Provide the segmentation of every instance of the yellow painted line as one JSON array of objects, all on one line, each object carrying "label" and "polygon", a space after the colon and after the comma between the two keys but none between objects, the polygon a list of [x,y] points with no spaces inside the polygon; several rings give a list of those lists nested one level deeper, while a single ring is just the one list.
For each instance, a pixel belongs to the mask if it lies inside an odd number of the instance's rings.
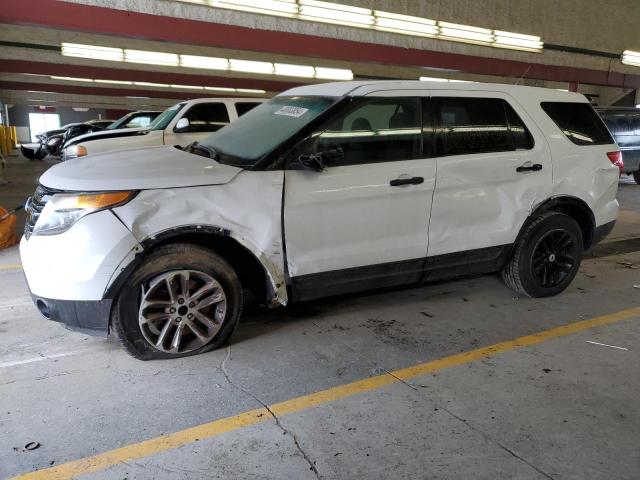
[{"label": "yellow painted line", "polygon": [[[305,410],[376,389],[402,381],[410,380],[416,377],[469,363],[515,349],[534,345],[589,329],[610,324],[640,316],[640,306],[598,317],[569,324],[485,347],[383,374],[281,402],[270,406],[271,411],[280,416]],[[263,423],[272,419],[266,408],[259,408],[166,435],[133,444],[92,456],[17,476],[9,480],[67,480],[83,475],[103,470],[116,465],[180,447],[197,441],[210,438],[245,427]]]},{"label": "yellow painted line", "polygon": [[15,271],[23,269],[21,264],[9,264],[7,265],[0,265],[0,271]]}]

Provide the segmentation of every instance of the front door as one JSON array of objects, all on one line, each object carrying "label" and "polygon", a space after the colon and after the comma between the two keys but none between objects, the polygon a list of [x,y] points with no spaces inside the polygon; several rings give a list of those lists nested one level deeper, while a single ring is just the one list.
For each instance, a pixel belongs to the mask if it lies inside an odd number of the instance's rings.
[{"label": "front door", "polygon": [[419,281],[427,252],[429,219],[436,172],[435,160],[423,151],[422,132],[422,99],[409,96],[356,98],[325,126],[314,133],[302,151],[317,152],[335,151],[339,147],[344,155],[320,172],[307,169],[286,169],[284,207],[284,227],[288,273],[292,281],[294,299],[302,299]]}]

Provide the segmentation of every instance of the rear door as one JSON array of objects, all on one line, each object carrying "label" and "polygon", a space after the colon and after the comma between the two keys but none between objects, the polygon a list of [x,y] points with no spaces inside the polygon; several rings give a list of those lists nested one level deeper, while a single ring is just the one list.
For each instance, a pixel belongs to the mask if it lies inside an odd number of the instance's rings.
[{"label": "rear door", "polygon": [[436,171],[435,161],[422,148],[422,99],[414,96],[357,98],[326,126],[313,133],[303,151],[318,152],[342,149],[345,156],[320,172],[304,169],[286,169],[284,213],[286,250],[289,275],[293,278],[294,298],[302,299],[418,281],[421,277],[427,250],[429,218]]},{"label": "rear door", "polygon": [[507,95],[490,92],[462,92],[443,91],[433,94],[436,116],[435,154],[437,158],[437,176],[430,224],[428,256],[432,257],[445,254],[507,245],[513,243],[521,227],[534,205],[550,196],[552,181],[552,166],[547,144],[541,132],[519,104]]}]

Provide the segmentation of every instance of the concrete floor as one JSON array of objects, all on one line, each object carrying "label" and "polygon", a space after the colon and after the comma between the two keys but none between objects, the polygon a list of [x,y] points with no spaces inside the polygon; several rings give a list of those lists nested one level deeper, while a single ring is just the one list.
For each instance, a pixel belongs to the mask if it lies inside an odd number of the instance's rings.
[{"label": "concrete floor", "polygon": [[[640,236],[640,188],[624,179],[620,187],[621,214],[619,224],[607,243],[592,253],[568,291],[556,298],[520,299],[494,275],[307,303],[272,311],[255,310],[244,317],[229,348],[190,358],[158,362],[135,362],[114,342],[73,333],[41,318],[29,301],[21,270],[1,268],[20,262],[15,248],[0,252],[0,479],[60,465],[61,471],[44,470],[37,478],[162,479],[248,478],[265,479],[347,479],[640,479],[640,374],[640,313],[627,314],[627,319],[483,358],[335,399],[329,394],[322,402],[252,424],[203,435],[172,448],[148,448],[136,443],[161,436],[174,440],[172,433],[251,410],[414,365],[441,359],[541,331],[640,306],[640,243],[632,239]],[[5,177],[29,171],[34,179],[41,164],[12,161]],[[125,453],[92,458],[71,470],[64,463],[126,446]],[[20,186],[0,187],[0,205],[20,196]],[[29,451],[23,448],[30,441],[40,442],[40,448]]]}]

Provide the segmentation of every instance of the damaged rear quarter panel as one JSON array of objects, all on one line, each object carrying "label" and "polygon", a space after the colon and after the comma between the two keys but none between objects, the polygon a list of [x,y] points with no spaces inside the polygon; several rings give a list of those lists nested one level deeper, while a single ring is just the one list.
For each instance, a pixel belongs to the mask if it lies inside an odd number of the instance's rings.
[{"label": "damaged rear quarter panel", "polygon": [[142,190],[132,202],[113,210],[140,243],[171,230],[187,227],[220,229],[250,251],[260,261],[268,275],[271,285],[267,285],[271,302],[283,305],[287,303],[281,221],[282,194],[284,171],[244,171],[228,184],[178,188]]}]

